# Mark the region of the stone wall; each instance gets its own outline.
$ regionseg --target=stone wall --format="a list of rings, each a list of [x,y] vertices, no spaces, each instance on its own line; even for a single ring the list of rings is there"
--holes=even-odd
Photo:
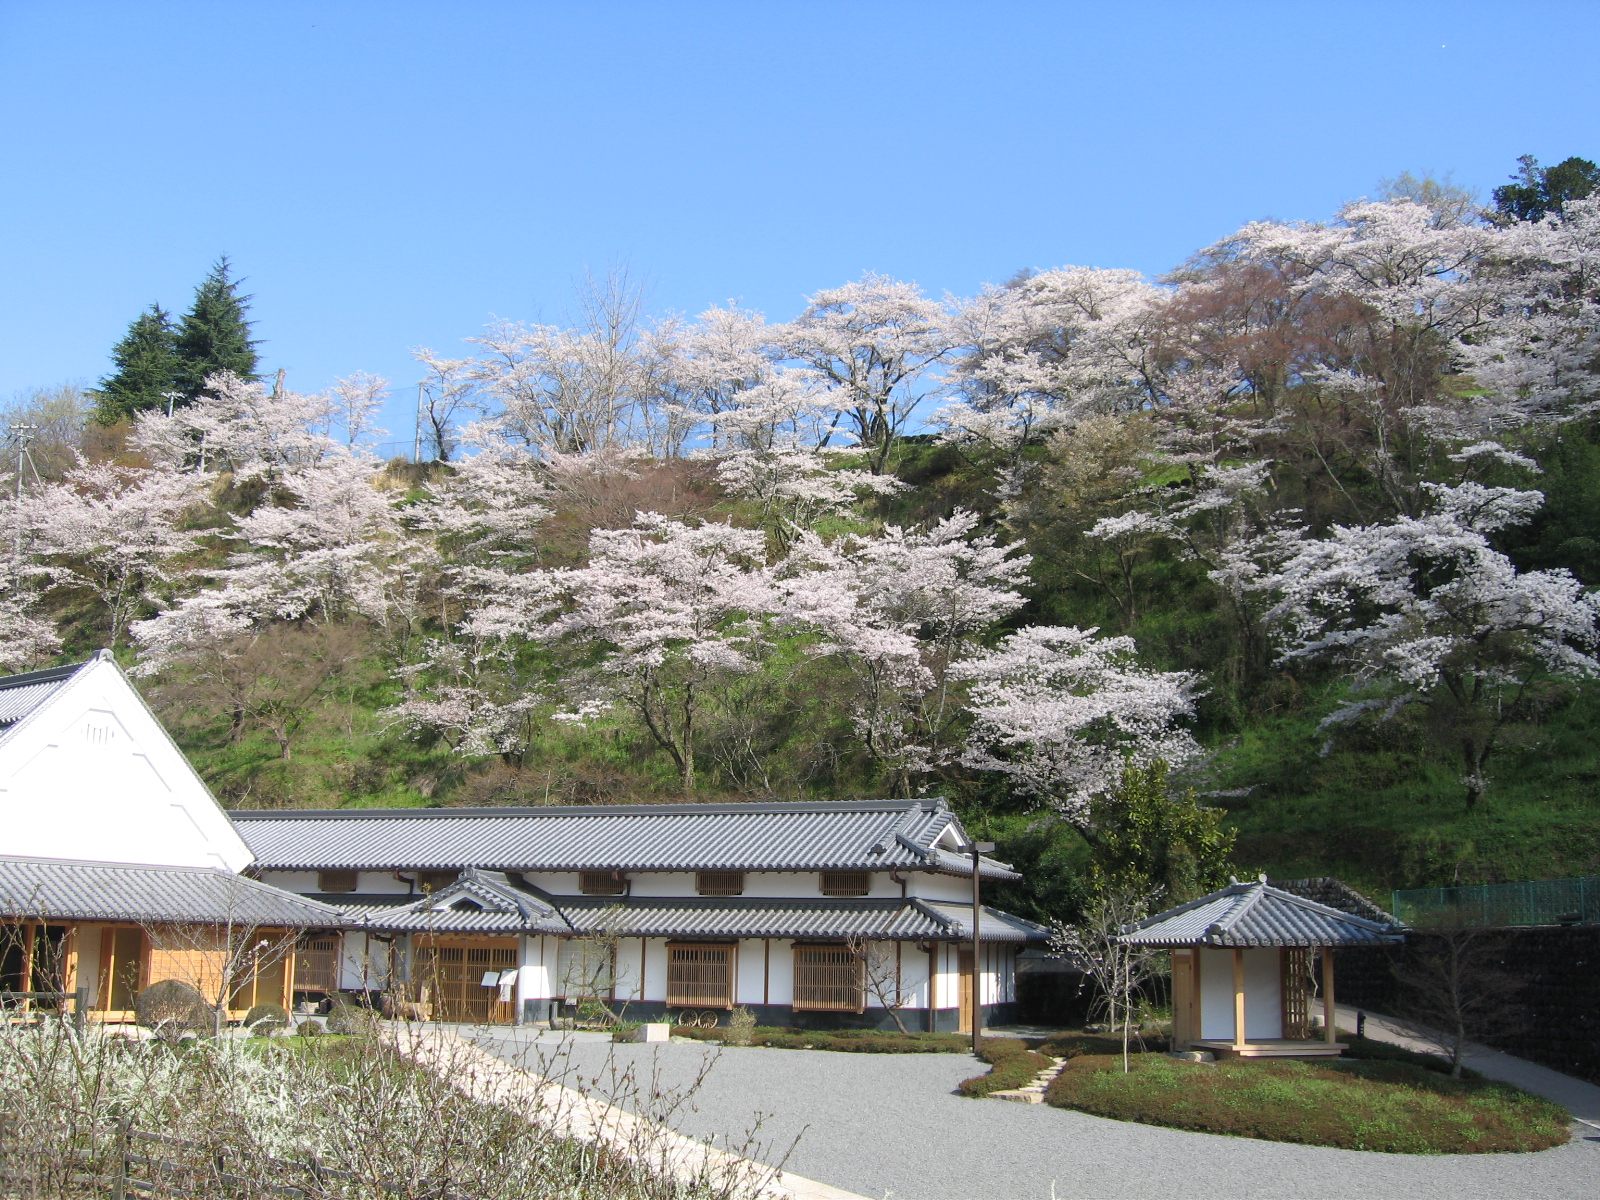
[[[1473,1039],[1578,1077],[1600,1082],[1600,926],[1549,927],[1497,929],[1483,932],[1492,968],[1515,985],[1498,1028]],[[1396,965],[1416,962],[1440,936],[1414,931],[1404,946],[1379,950],[1347,950],[1338,952],[1336,964],[1338,1002],[1390,1015],[1407,1016],[1407,997],[1395,974]]]

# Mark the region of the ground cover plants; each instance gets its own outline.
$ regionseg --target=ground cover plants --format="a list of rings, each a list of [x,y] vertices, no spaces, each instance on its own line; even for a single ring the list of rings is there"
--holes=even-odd
[[[682,1027],[673,1029],[673,1035],[733,1045],[750,1045],[774,1048],[807,1049],[869,1053],[963,1053],[971,1049],[970,1035],[950,1033],[902,1033],[876,1030],[819,1030],[758,1026],[749,1031],[748,1042],[730,1039],[728,1026],[717,1026],[712,1028]]]
[[[1123,1073],[1120,1055],[1085,1054],[1070,1058],[1045,1092],[1046,1103],[1111,1118],[1213,1133],[1362,1150],[1401,1153],[1470,1153],[1543,1150],[1567,1141],[1569,1116],[1559,1106],[1510,1086],[1477,1079],[1455,1079],[1415,1063],[1392,1060],[1237,1060],[1195,1064],[1152,1053],[1135,1056],[1131,1071]]]
[[[109,1181],[134,1129],[159,1149],[140,1151],[169,1161],[168,1180],[198,1195],[226,1194],[246,1200],[291,1194],[284,1187],[298,1188],[307,1199],[386,1194],[404,1200],[449,1196],[464,1200],[498,1200],[531,1195],[634,1200],[738,1196],[744,1183],[687,1182],[655,1174],[626,1154],[565,1137],[500,1104],[471,1101],[439,1074],[408,1063],[379,1040],[368,1037],[189,1039],[177,1044],[96,1027],[81,1035],[61,1021],[47,1021],[35,1026],[0,1025],[0,1191],[32,1200],[81,1195],[83,1173]]]

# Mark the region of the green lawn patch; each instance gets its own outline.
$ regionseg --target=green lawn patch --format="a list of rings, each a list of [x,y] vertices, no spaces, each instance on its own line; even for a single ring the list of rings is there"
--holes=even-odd
[[[957,1090],[962,1095],[975,1098],[987,1096],[997,1092],[1024,1087],[1051,1065],[1051,1058],[1033,1048],[1030,1043],[1021,1039],[992,1037],[982,1040],[979,1058],[990,1064],[990,1071],[967,1079],[959,1084]]]
[[[758,1026],[753,1031],[751,1045],[779,1048],[824,1050],[869,1053],[961,1053],[970,1049],[970,1035],[943,1033],[906,1033],[872,1030],[810,1030],[791,1028]],[[719,1026],[711,1028],[685,1027],[674,1028],[673,1035],[709,1041],[726,1042],[728,1028]]]
[[[1400,1059],[1319,1061],[1267,1060],[1190,1063],[1154,1054],[1138,1055],[1125,1075],[1118,1055],[1086,1054],[1071,1059],[1046,1092],[1046,1103],[1106,1117],[1205,1132],[1361,1150],[1401,1153],[1470,1153],[1541,1150],[1567,1141],[1569,1117],[1561,1107],[1510,1086],[1477,1079],[1459,1079]]]

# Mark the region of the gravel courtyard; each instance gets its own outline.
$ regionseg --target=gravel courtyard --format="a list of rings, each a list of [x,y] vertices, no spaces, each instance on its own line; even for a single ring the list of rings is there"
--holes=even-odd
[[[1270,1143],[1142,1126],[1038,1106],[954,1096],[955,1084],[982,1068],[967,1055],[883,1055],[706,1046],[702,1044],[627,1045],[518,1030],[477,1030],[468,1036],[504,1059],[567,1083],[618,1094],[617,1083],[628,1075],[643,1093],[683,1091],[704,1071],[702,1086],[668,1120],[681,1131],[739,1150],[753,1126],[768,1162],[797,1142],[784,1165],[790,1171],[873,1197],[901,1200],[1018,1200],[1081,1197],[1103,1200],[1181,1195],[1187,1200],[1350,1196],[1368,1200],[1462,1200],[1530,1197],[1592,1200],[1600,1191],[1600,1131],[1587,1128],[1567,1146],[1535,1154],[1427,1157],[1387,1155]]]

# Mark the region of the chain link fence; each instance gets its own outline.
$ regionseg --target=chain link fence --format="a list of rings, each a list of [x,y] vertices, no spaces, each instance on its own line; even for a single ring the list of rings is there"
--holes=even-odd
[[[1600,924],[1600,875],[1579,878],[1436,888],[1394,890],[1391,912],[1410,927],[1496,928],[1555,925]]]

